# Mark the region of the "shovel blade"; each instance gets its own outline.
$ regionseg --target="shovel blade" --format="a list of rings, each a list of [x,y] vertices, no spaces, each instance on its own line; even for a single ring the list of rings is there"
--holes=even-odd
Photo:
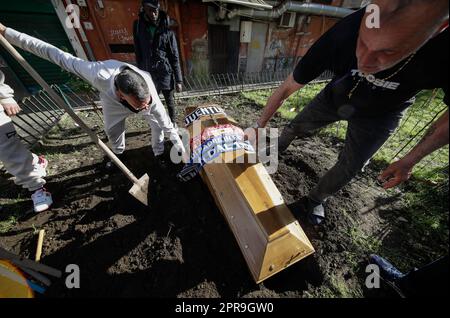
[[[133,185],[133,186],[129,191],[129,193],[142,203],[147,206],[148,206],[148,194],[149,176],[146,174],[139,179],[139,183]]]

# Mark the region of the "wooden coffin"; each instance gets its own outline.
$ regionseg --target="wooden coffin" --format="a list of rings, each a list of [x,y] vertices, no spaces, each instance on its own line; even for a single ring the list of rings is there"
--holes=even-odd
[[[233,159],[245,155],[245,151],[237,149],[231,157],[229,152],[227,158],[220,163],[213,161],[204,165],[200,172],[202,179],[206,183],[235,237],[243,254],[254,280],[258,283],[279,272],[314,252],[314,249],[301,227],[286,205],[279,191],[262,163],[233,163]],[[200,130],[199,125],[202,133],[206,129],[226,124],[231,124],[237,126],[234,120],[222,113],[207,115],[208,111],[200,109],[214,107],[219,110],[221,106],[208,104],[197,107],[187,107],[186,112],[186,118],[185,123],[192,139],[199,138]],[[193,128],[195,123],[197,129]]]

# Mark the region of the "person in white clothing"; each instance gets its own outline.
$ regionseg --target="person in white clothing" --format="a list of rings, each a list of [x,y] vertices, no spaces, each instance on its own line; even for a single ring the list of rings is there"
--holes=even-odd
[[[21,110],[13,97],[14,92],[11,87],[5,84],[5,78],[4,73],[0,70],[0,161],[8,173],[12,174],[15,178],[15,183],[32,192],[31,196],[33,203],[35,212],[41,212],[47,210],[53,203],[51,194],[45,190],[44,186],[47,182],[43,179],[46,175],[47,160],[42,156],[38,156],[32,153],[23,145],[18,137],[14,126],[10,117],[18,114]]]
[[[0,22],[0,32],[11,44],[56,64],[65,70],[74,74],[88,82],[100,92],[100,98],[102,103],[105,128],[113,152],[120,156],[125,150],[125,119],[129,116],[137,113],[145,117],[150,126],[153,152],[158,161],[162,160],[162,155],[164,151],[164,135],[167,134],[181,156],[185,154],[185,148],[158,95],[150,74],[130,64],[114,60],[92,62],[81,59],[59,49],[52,45],[3,25]]]

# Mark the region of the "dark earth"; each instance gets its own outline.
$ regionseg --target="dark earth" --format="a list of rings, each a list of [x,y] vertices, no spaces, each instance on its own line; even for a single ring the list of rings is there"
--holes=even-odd
[[[46,155],[50,162],[47,188],[52,192],[55,203],[51,210],[38,214],[30,213],[31,200],[14,201],[18,196],[27,197],[27,193],[16,186],[3,175],[0,179],[1,197],[11,203],[2,204],[1,214],[14,212],[19,221],[6,232],[0,235],[0,245],[16,253],[34,258],[38,229],[46,229],[42,262],[64,271],[68,264],[78,264],[81,272],[81,289],[66,289],[64,279],[54,280],[44,297],[136,297],[358,297],[398,296],[386,287],[375,291],[365,288],[367,258],[374,249],[383,250],[402,245],[409,250],[408,237],[405,233],[409,223],[402,215],[403,204],[400,191],[387,192],[376,184],[373,177],[381,170],[372,163],[365,172],[326,203],[327,217],[325,224],[318,228],[311,227],[303,218],[301,204],[304,197],[324,172],[334,164],[342,143],[332,137],[317,136],[295,141],[281,158],[278,171],[272,177],[316,249],[314,254],[259,284],[254,283],[235,239],[215,203],[208,189],[199,177],[185,183],[177,181],[176,175],[183,166],[170,164],[162,168],[154,161],[149,145],[150,133],[145,122],[138,117],[127,121],[127,150],[124,162],[138,177],[146,173],[150,175],[149,207],[144,206],[127,193],[132,184],[121,174],[105,172],[102,154],[70,119],[64,118],[34,151]],[[210,102],[218,103],[244,127],[251,126],[261,108],[238,96],[222,96],[180,103],[179,115],[184,106]],[[100,119],[95,112],[83,112],[82,117],[103,136]],[[278,117],[271,122],[271,126],[284,126],[286,121]],[[415,260],[418,264],[430,261],[424,256]]]

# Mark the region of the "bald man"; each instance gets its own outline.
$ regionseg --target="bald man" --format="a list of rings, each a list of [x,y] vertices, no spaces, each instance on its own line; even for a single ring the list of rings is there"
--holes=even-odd
[[[263,128],[277,110],[290,95],[299,90],[326,70],[332,71],[335,75],[332,80],[283,131],[279,139],[279,151],[284,152],[295,138],[309,135],[321,128],[337,121],[344,120],[348,122],[345,144],[337,162],[319,181],[309,194],[306,209],[308,220],[316,226],[325,219],[324,202],[348,183],[354,177],[385,142],[398,125],[404,110],[412,104],[414,96],[423,89],[443,88],[445,95],[444,101],[448,106],[448,77],[449,53],[448,10],[449,4],[447,0],[412,0],[406,1],[380,0],[372,2],[380,7],[380,28],[369,28],[367,22],[373,13],[364,8],[344,18],[322,36],[300,61],[293,72],[269,99],[265,108],[253,128]],[[388,167],[379,178],[385,181],[384,188],[392,187],[408,179],[414,165],[431,152],[448,143],[448,111],[436,121],[425,138],[404,158]]]

